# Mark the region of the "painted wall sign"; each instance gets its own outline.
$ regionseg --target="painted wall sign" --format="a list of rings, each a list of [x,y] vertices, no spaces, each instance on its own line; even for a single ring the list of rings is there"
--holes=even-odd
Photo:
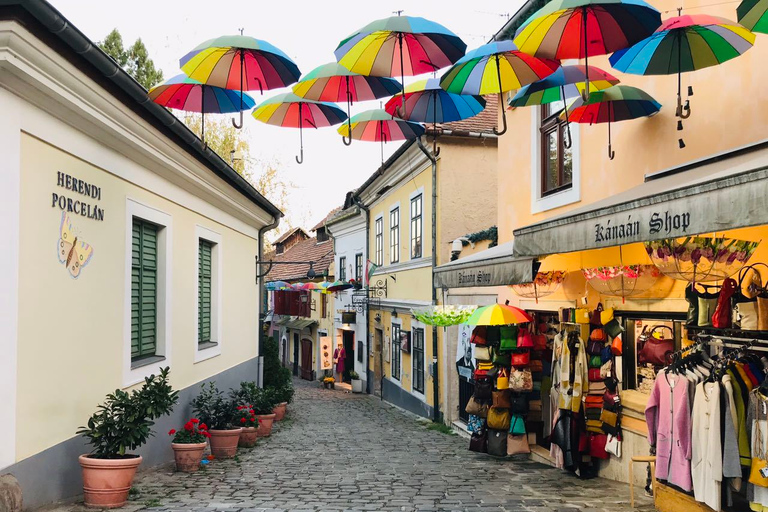
[[[97,205],[78,198],[73,198],[57,192],[53,192],[51,205],[53,208],[58,207],[63,211],[98,221],[104,221],[104,210]],[[89,199],[97,200],[101,200],[101,187],[86,182],[63,172],[57,172],[57,186]]]
[[[481,269],[471,269],[458,274],[459,285],[468,286],[476,286],[489,285],[491,281],[491,272]]]
[[[60,237],[58,241],[57,248],[58,257],[60,262],[65,265],[72,278],[78,278],[83,268],[89,263],[93,253],[93,248],[88,244],[81,240],[74,232],[73,225],[67,212],[62,212],[60,231]]]
[[[333,364],[332,363],[332,354],[333,350],[331,346],[331,342],[330,337],[326,336],[320,336],[320,368],[323,370],[331,369]]]

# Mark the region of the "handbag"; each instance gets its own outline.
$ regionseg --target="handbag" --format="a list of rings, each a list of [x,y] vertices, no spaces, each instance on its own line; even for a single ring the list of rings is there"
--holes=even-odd
[[[600,356],[604,347],[604,342],[601,341],[589,340],[587,344],[587,348],[586,350],[587,354]]]
[[[534,346],[532,338],[530,331],[526,328],[519,328],[517,340],[517,349],[528,348],[533,348]]]
[[[526,415],[529,411],[529,403],[526,396],[521,394],[513,394],[510,401],[511,405],[509,409],[512,414]]]
[[[587,324],[590,322],[590,317],[589,310],[585,308],[576,308],[574,313],[574,317],[573,321],[574,323]]]
[[[688,307],[685,325],[690,327],[691,326],[698,326],[698,296],[693,283],[685,288],[685,298],[688,303]]]
[[[706,292],[701,293],[697,292],[698,313],[697,324],[700,327],[707,327],[712,326],[712,318],[717,305],[719,294]],[[701,285],[708,289],[711,286],[705,285]]]
[[[543,371],[543,363],[541,359],[530,360],[530,365],[527,367],[530,369],[531,373],[542,373]]]
[[[488,428],[507,431],[510,428],[511,416],[509,409],[505,408],[501,408],[491,407],[488,412],[487,422]]]
[[[510,372],[509,383],[510,389],[517,392],[530,391],[533,389],[533,381],[531,372],[527,369],[517,369],[513,367]]]
[[[584,404],[586,408],[599,408],[599,409],[603,407],[603,398],[596,396],[590,395],[585,398],[585,404]]]
[[[613,359],[613,351],[611,346],[605,346],[601,352],[600,357],[601,357],[601,361],[604,363]]]
[[[647,332],[647,326],[644,327],[642,332],[638,339],[642,344],[642,348],[638,351],[638,362],[642,365],[647,364],[651,364],[655,366],[663,366],[670,363],[671,355],[674,351],[674,332],[671,327],[664,325],[656,325]],[[658,338],[653,334],[658,331],[662,333],[665,329],[669,331],[669,337],[662,337]]]
[[[754,447],[752,451],[752,456],[750,466],[750,472],[748,481],[753,484],[762,487],[768,487],[768,477],[764,477],[761,473],[761,469],[768,467],[768,461],[766,455],[762,429],[756,424]],[[760,400],[754,400],[754,418],[759,418],[759,413],[758,409]]]
[[[487,345],[486,338],[487,330],[486,326],[477,326],[473,331],[470,339],[470,343],[478,345]]]
[[[484,423],[483,419],[479,416],[470,414],[467,423],[467,430],[471,433],[480,432],[484,427]]]
[[[614,338],[611,344],[611,350],[614,356],[621,356],[623,352],[623,338],[619,335]]]
[[[509,456],[519,454],[530,454],[530,448],[527,435],[516,435],[508,434],[507,443],[507,455]]]
[[[621,439],[617,436],[612,435],[608,433],[606,440],[605,450],[606,452],[615,456],[618,458],[621,458],[622,450],[622,444]]]
[[[598,434],[594,433],[590,435],[589,452],[590,456],[600,459],[608,459],[609,455],[606,450],[607,439],[607,435],[602,433]]]
[[[520,352],[516,352],[511,354],[510,362],[512,366],[520,367],[521,366],[527,366],[530,362],[530,353],[527,351],[522,351]]]
[[[618,420],[618,413],[603,409],[600,416],[600,421],[605,424],[606,424],[612,427],[616,427]]]
[[[759,325],[758,297],[754,294],[758,289],[762,289],[763,285],[762,277],[757,266],[768,266],[762,263],[756,263],[756,264],[744,266],[739,272],[738,277],[738,285],[735,293],[732,298],[733,309],[732,318],[732,322],[733,326],[745,330],[757,330]],[[748,293],[744,293],[747,277],[752,269],[752,273],[749,284],[746,288]]]
[[[602,303],[598,303],[597,307],[592,311],[590,315],[590,319],[589,324],[596,326],[602,326],[603,324],[601,317],[603,311],[604,311]]]
[[[500,326],[500,340],[499,351],[509,351],[517,349],[517,342],[518,330],[517,326]]]
[[[500,345],[500,326],[486,326],[486,343],[487,345],[496,347]]]
[[[733,296],[736,292],[738,284],[735,280],[728,278],[723,281],[721,289],[712,318],[712,326],[715,328],[730,328],[732,325],[732,306],[731,301]]]
[[[604,394],[607,388],[604,382],[602,380],[598,381],[589,381],[588,394],[595,395],[600,395]]]
[[[475,359],[478,361],[482,361],[485,362],[493,360],[493,353],[491,348],[486,346],[476,346],[474,350]]]
[[[488,438],[487,435],[487,429],[483,429],[481,432],[477,432],[472,434],[470,441],[469,450],[474,452],[481,453],[487,453]]]
[[[603,364],[599,369],[599,372],[602,379],[603,379],[607,378],[611,376],[613,364],[612,360],[609,360]]]
[[[604,324],[603,328],[607,336],[612,339],[624,332],[624,329],[620,322],[615,318],[612,318],[610,321]]]
[[[607,340],[607,336],[605,330],[601,328],[595,328],[590,333],[589,340],[594,341],[604,342]]]
[[[490,379],[486,378],[482,378],[477,380],[476,378],[474,395],[475,399],[482,401],[487,401],[492,399],[492,383]]]
[[[510,399],[511,394],[509,389],[505,390],[493,391],[492,396],[492,403],[494,408],[508,408],[511,406]]]
[[[496,388],[499,390],[504,390],[509,388],[509,368],[503,367],[498,370],[497,374],[496,383]]]
[[[524,435],[527,433],[523,417],[518,414],[514,414],[512,417],[510,426],[509,433],[515,435]]]
[[[600,355],[596,355],[590,356],[588,362],[588,366],[591,368],[599,368],[603,363],[602,354]]]
[[[532,335],[533,350],[537,351],[541,351],[546,350],[547,346],[548,339],[546,335],[542,334]]]
[[[488,436],[488,442],[487,453],[492,456],[503,457],[507,457],[507,432],[504,430],[489,429]]]
[[[493,360],[493,364],[496,366],[508,367],[511,363],[510,364],[511,358],[511,354],[498,352],[499,353],[494,354]]]
[[[602,311],[600,315],[601,322],[603,326],[604,326],[610,322],[614,319],[614,308],[607,308]]]
[[[480,418],[486,418],[488,411],[489,407],[487,404],[483,404],[474,397],[476,396],[471,396],[465,408],[465,412],[470,415],[479,417]]]
[[[594,433],[603,433],[602,426],[602,422],[598,419],[587,419],[586,424],[586,428],[587,432]]]
[[[588,371],[588,380],[591,382],[600,382],[604,379],[601,375],[601,369],[599,368],[590,368]]]

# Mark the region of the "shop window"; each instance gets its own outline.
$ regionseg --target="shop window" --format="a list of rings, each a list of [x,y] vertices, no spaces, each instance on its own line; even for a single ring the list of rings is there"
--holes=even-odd
[[[422,241],[423,229],[423,196],[420,194],[411,199],[410,206],[411,212],[411,259],[421,258],[423,253]]]
[[[212,280],[212,267],[213,243],[203,239],[199,239],[198,244],[198,344],[212,343],[211,328],[211,320]]]
[[[413,389],[419,393],[424,394],[425,386],[424,384],[425,380],[425,355],[424,340],[425,334],[423,328],[413,328],[412,352],[413,370]]]
[[[131,358],[133,362],[156,355],[157,343],[157,323],[158,249],[158,226],[149,222],[134,218],[132,229],[131,320]]]
[[[363,362],[364,347],[363,342],[362,340],[358,339],[357,344],[357,361],[361,363]]]
[[[621,358],[616,358],[621,360],[622,389],[633,389],[650,393],[654,376],[665,364],[662,354],[667,350],[658,349],[652,352],[647,350],[643,353],[643,345],[651,335],[655,338],[652,342],[674,351],[679,350],[682,345],[682,340],[685,330],[684,324],[685,320],[684,314],[672,314],[636,313],[616,313],[616,316],[622,320],[625,330],[623,334],[623,353]],[[648,354],[654,354],[648,361]]]
[[[363,254],[356,254],[355,259],[355,279],[357,283],[362,283],[363,271]]]
[[[375,264],[379,266],[383,265],[383,219],[378,217],[375,221]]]
[[[400,246],[400,215],[399,208],[396,208],[390,211],[390,263],[395,263],[399,262]]]
[[[393,323],[391,331],[391,347],[392,351],[391,364],[391,374],[392,378],[398,381],[400,380],[401,372],[401,339],[400,335],[401,331],[401,326]]]
[[[541,197],[571,188],[573,179],[573,157],[571,149],[566,146],[568,135],[565,122],[559,118],[564,106],[562,100],[541,106],[541,119],[539,128],[541,140],[540,144],[542,153],[541,158]]]
[[[346,257],[342,256],[339,260],[339,280],[344,281],[346,281]]]

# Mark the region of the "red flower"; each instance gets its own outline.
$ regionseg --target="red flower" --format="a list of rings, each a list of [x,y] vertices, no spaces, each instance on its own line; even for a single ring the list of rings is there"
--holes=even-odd
[[[237,410],[241,410],[245,408],[246,407],[241,405],[237,407]]]
[[[245,423],[246,422],[246,418],[241,418],[241,423]]]
[[[254,415],[255,413],[253,409],[250,409],[249,412],[251,415]]]
[[[193,426],[191,422],[188,422],[188,423],[184,425],[184,429],[188,431],[192,431],[193,430]]]
[[[176,431],[175,429],[171,429],[168,433],[168,435],[173,435],[177,432]]]
[[[206,424],[202,423],[199,425],[199,429],[202,430],[207,430],[208,428]]]
[[[195,424],[199,423],[199,420],[195,418],[191,419],[190,421]]]
[[[201,432],[202,435],[207,438],[209,438],[212,436],[207,432]]]

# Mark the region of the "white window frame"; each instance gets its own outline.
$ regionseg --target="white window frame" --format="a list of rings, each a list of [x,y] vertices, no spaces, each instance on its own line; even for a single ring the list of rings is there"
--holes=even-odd
[[[418,260],[427,257],[425,246],[426,248],[425,239],[425,226],[426,210],[425,205],[424,186],[420,187],[409,195],[408,206],[408,260]],[[422,207],[421,210],[421,221],[422,239],[421,243],[422,245],[421,256],[418,258],[413,258],[412,245],[412,228],[411,205],[412,200],[421,194]],[[401,212],[401,225],[402,223],[402,210]]]
[[[384,216],[383,213],[375,217],[373,226],[374,244],[374,257],[373,262],[378,266],[384,266],[384,262],[386,259],[387,254],[385,250],[383,241],[384,241],[383,235],[385,230],[383,219]],[[382,224],[381,243],[381,261],[377,260],[378,253],[376,245],[377,241],[376,224],[380,220]]]
[[[346,281],[347,277],[346,270],[346,266],[347,258],[346,254],[339,257],[339,264],[338,262],[339,268],[339,273],[338,278],[342,281]]]
[[[390,360],[390,381],[395,383],[402,388],[403,370],[403,364],[402,347],[400,347],[400,355],[399,374],[398,379],[394,379],[392,370],[393,358],[392,356],[394,344],[394,333],[390,331],[390,340],[391,340],[389,348]],[[391,325],[397,325],[402,332],[402,320],[398,318],[391,318]]]
[[[541,136],[539,131],[542,115],[542,105],[531,108],[531,209],[531,213],[539,213],[581,201],[580,174],[580,131],[578,123],[570,123],[572,162],[572,186],[566,190],[542,196],[542,174],[541,170],[542,162]]]
[[[125,238],[125,270],[124,285],[123,370],[122,381],[123,387],[128,387],[143,381],[145,377],[158,373],[162,367],[172,366],[172,275],[173,265],[168,263],[173,261],[172,245],[173,235],[172,215],[131,198],[126,198]],[[132,288],[131,284],[132,268],[132,230],[134,217],[158,225],[157,298],[157,312],[156,353],[164,359],[152,363],[134,367],[131,358],[131,298]]]
[[[402,256],[402,210],[400,207],[400,202],[397,202],[389,207],[388,213],[389,224],[387,227],[389,243],[389,264],[396,264],[402,261],[401,254]],[[398,210],[398,240],[397,246],[398,248],[397,261],[393,261],[392,246],[392,234],[391,215],[394,210]]]
[[[410,353],[411,365],[411,393],[424,401],[426,393],[428,376],[427,369],[427,358],[426,354],[427,338],[427,331],[425,323],[413,319],[411,323],[411,349]],[[414,345],[415,337],[413,333],[414,329],[421,329],[424,334],[424,345],[423,349],[424,353],[423,367],[424,383],[424,392],[417,391],[414,386],[415,378],[415,373],[414,368],[415,368]]]
[[[194,341],[195,351],[194,362],[197,363],[218,356],[222,353],[222,297],[222,284],[223,238],[221,234],[205,227],[196,224],[195,229],[194,251],[195,257],[195,299],[194,309],[195,327],[199,321],[198,299],[199,289],[199,253],[198,246],[200,239],[213,243],[212,252],[211,301],[211,334],[216,344],[202,349],[199,348],[197,328],[194,333]]]

